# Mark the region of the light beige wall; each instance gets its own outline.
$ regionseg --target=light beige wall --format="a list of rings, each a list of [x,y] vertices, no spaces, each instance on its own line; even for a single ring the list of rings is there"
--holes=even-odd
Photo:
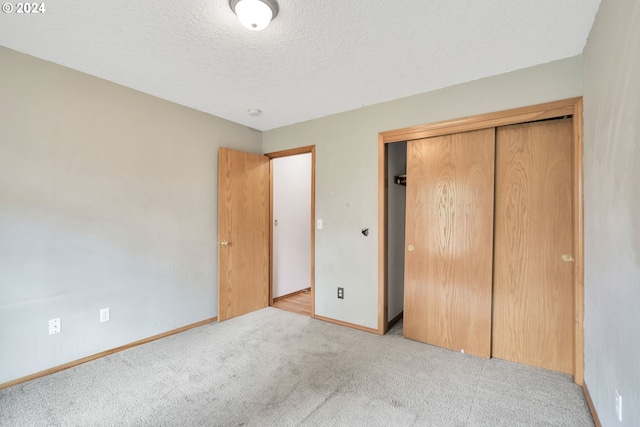
[[[585,379],[603,426],[640,426],[640,420],[640,247],[640,54],[640,3],[636,0],[603,0],[584,53],[584,93],[585,143],[584,168],[585,220]],[[621,424],[615,414],[615,389],[623,395],[623,419]]]
[[[316,314],[372,328],[377,328],[378,200],[377,196],[378,168],[377,132],[461,117],[579,96],[582,94],[582,65],[580,56],[554,62],[450,87],[435,91],[359,109],[265,132],[263,136],[263,152],[270,152],[307,145],[316,145],[316,219],[324,219],[324,229],[316,231]],[[339,285],[345,287],[345,300],[336,299],[336,289]],[[359,231],[367,226],[371,231],[368,237],[364,237]]]
[[[220,145],[257,153],[261,152],[261,134],[230,122],[0,47],[0,383],[217,315],[217,150]],[[48,336],[48,319],[62,317],[62,334]],[[111,308],[111,322],[100,324],[98,314],[101,307]]]

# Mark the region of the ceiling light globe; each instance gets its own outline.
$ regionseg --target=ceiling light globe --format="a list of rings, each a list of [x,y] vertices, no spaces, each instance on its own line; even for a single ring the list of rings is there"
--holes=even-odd
[[[248,29],[256,31],[262,30],[268,26],[273,17],[273,14],[271,8],[263,2],[259,0],[240,0],[235,6],[235,12],[242,25]]]

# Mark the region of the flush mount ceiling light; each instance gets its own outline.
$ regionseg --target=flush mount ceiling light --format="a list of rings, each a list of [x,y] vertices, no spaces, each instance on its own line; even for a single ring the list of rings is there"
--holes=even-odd
[[[276,0],[229,0],[229,4],[233,12],[237,15],[239,20],[243,26],[251,30],[258,31],[267,27],[271,21],[277,16],[279,8]]]

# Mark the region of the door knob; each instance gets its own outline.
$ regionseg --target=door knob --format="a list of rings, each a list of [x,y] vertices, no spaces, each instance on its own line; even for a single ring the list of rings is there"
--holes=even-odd
[[[218,243],[222,246],[228,246],[229,244],[229,242],[225,240],[222,240],[222,241]]]
[[[562,260],[565,262],[573,262],[574,260],[573,256],[569,254],[563,254],[562,256]]]
[[[408,245],[408,249],[409,251],[413,251],[414,250],[414,246],[412,245]]]

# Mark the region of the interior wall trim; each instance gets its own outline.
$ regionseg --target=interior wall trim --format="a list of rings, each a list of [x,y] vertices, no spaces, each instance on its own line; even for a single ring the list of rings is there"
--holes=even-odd
[[[322,316],[315,315],[315,319],[351,328],[375,334],[379,333],[377,329],[370,328],[359,325],[346,322]]]
[[[0,384],[0,390],[16,385],[49,375],[89,362],[115,353],[173,335],[201,326],[217,321],[217,317],[213,317],[159,334],[146,338],[92,355],[63,364],[29,375],[4,383]]]
[[[295,155],[307,153],[311,153],[315,152],[315,145],[310,146],[306,146],[290,149],[274,152],[264,154],[271,159],[290,156]]]
[[[398,322],[403,319],[403,312],[400,312],[397,316],[390,320],[389,319],[388,325],[388,329],[390,329]]]
[[[270,159],[269,167],[270,173],[270,202],[269,212],[270,224],[273,224],[273,165],[271,161],[276,158],[291,156],[300,154],[311,153],[311,213],[310,228],[311,232],[310,239],[310,278],[311,308],[310,317],[315,319],[315,220],[315,188],[316,162],[315,145],[312,145],[263,154]],[[269,275],[269,306],[272,306],[274,302],[273,293],[273,234],[270,226],[269,239],[269,266],[270,270]]]
[[[600,421],[592,399],[589,390],[585,381],[582,386],[587,403],[595,425],[597,427],[602,427],[602,425]]]
[[[405,141],[482,129],[541,120],[575,114],[576,110],[576,105],[582,102],[582,96],[553,102],[483,114],[439,122],[383,132],[379,134],[385,143]]]
[[[378,334],[384,335],[388,329],[387,299],[388,295],[387,270],[387,253],[386,236],[388,225],[386,214],[387,208],[387,144],[391,143],[438,136],[547,119],[565,116],[573,116],[573,160],[575,166],[573,172],[573,188],[574,264],[574,294],[575,316],[574,345],[574,380],[576,384],[583,385],[584,379],[584,250],[583,171],[583,97],[577,97],[557,101],[461,118],[382,132],[378,133],[378,290]]]

